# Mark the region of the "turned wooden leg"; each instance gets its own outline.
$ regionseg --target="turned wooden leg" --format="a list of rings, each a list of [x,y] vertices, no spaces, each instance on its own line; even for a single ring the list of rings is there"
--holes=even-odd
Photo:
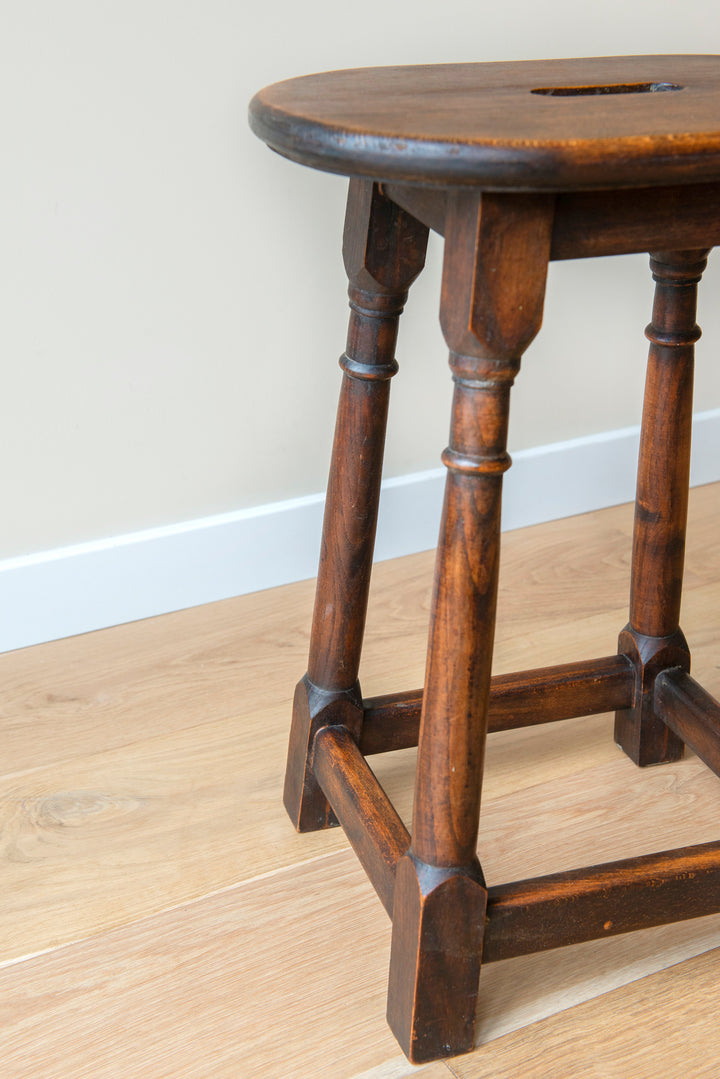
[[[357,739],[363,715],[358,675],[375,538],[390,381],[397,368],[394,356],[399,317],[407,297],[408,287],[423,267],[428,229],[384,197],[377,186],[367,181],[350,181],[343,249],[349,281],[350,315],[347,348],[340,361],[343,373],[324,519],[321,554],[312,627],[308,672],[296,687],[283,802],[295,826],[301,831],[323,828],[337,822],[310,768],[312,745],[317,730],[328,725],[344,725]]]
[[[411,848],[399,864],[396,877],[387,1021],[411,1061],[418,1063],[463,1051],[472,1047],[487,893],[476,851],[497,594],[502,474],[510,465],[506,442],[510,391],[522,351],[540,328],[552,218],[552,200],[544,197],[479,195],[461,192],[449,201],[441,312],[455,386],[449,446],[442,457],[448,470],[437,560],[419,746]]]
[[[677,760],[683,755],[683,742],[656,715],[653,700],[655,680],[660,671],[672,667],[689,671],[690,653],[679,624],[684,560],[690,464],[694,345],[701,333],[696,324],[697,287],[706,264],[707,250],[654,253],[650,262],[656,286],[652,321],[645,332],[650,342],[638,471],[633,547],[629,623],[620,634],[618,649],[635,663],[637,675],[634,707],[616,713],[615,740],[640,767]]]

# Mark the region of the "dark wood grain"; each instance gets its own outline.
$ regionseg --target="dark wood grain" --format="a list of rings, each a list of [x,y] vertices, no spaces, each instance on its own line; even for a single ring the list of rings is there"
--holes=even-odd
[[[524,727],[611,711],[629,706],[633,700],[636,670],[626,656],[611,656],[597,659],[496,676],[491,679],[488,725],[488,733]],[[368,755],[417,745],[423,694],[421,690],[364,699],[363,703],[364,715],[360,743],[361,752]]]
[[[563,193],[557,195],[551,253],[552,260],[573,259],[674,249],[705,248],[720,243],[720,183],[706,183],[696,185],[623,190]]]
[[[510,391],[523,351],[538,331],[541,319],[552,224],[552,201],[543,196],[507,197],[466,192],[449,196],[440,321],[449,348],[454,390],[449,444],[442,457],[448,471],[436,562],[418,754],[411,850],[399,863],[391,947],[388,1022],[411,1061],[420,1062],[468,1049],[472,1042],[485,897],[476,848],[488,711],[498,576],[502,474],[511,465],[506,446]]]
[[[314,774],[387,912],[392,918],[396,866],[410,844],[410,836],[347,729],[343,727],[324,727],[319,730],[314,740],[312,764]]]
[[[617,712],[615,739],[636,763],[643,766],[679,759],[684,745],[654,713],[653,680],[664,666],[678,666],[689,670],[689,651],[679,625],[684,561],[691,446],[694,345],[701,333],[696,323],[697,287],[706,264],[707,250],[653,253],[650,262],[656,284],[652,320],[645,333],[650,341],[641,434],[634,524],[629,623],[621,635],[618,648],[635,662],[638,674],[636,701],[632,708]]]
[[[471,1049],[481,959],[495,960],[720,911],[720,843],[685,848],[490,888],[489,896],[476,854],[486,733],[616,709],[615,738],[639,766],[676,760],[687,743],[720,774],[720,705],[689,676],[690,652],[680,625],[689,471],[696,294],[708,250],[720,240],[720,56],[662,56],[362,69],[292,79],[261,91],[249,106],[252,128],[275,150],[302,163],[352,176],[343,248],[350,289],[351,315],[328,492],[308,672],[296,690],[285,790],[287,810],[300,830],[341,822],[393,921],[387,1019],[411,1062],[420,1063]],[[499,563],[502,475],[511,463],[506,449],[510,392],[522,355],[541,325],[548,262],[650,250],[655,290],[638,472],[629,618],[613,657],[491,678]],[[424,689],[362,700],[358,677],[371,568],[397,322],[411,282],[422,267],[429,227],[446,237],[440,315],[454,381],[446,485],[436,562]],[[408,834],[362,756],[419,744],[412,831]]]
[[[471,184],[489,189],[548,190],[637,187],[710,181],[720,178],[720,57],[698,56],[646,56],[477,64],[449,64],[336,71],[293,79],[263,89],[250,104],[250,122],[257,135],[280,153],[318,169],[391,181],[408,181],[445,186]],[[669,82],[683,87],[675,92],[541,94],[532,90],[555,88],[570,90],[616,86],[650,87]]]
[[[314,735],[322,725],[344,724],[357,735],[362,719],[358,677],[376,529],[391,376],[396,372],[395,350],[398,322],[410,285],[424,266],[428,229],[385,198],[371,182],[354,181],[349,188],[343,249],[351,306],[346,349],[340,361],[343,372],[327,495],[307,674],[296,689],[284,793],[285,806],[298,831],[315,830],[336,822],[308,764]]]
[[[627,626],[619,635],[618,648],[634,665],[636,674],[634,699],[630,706],[615,713],[614,740],[639,767],[681,760],[684,750],[684,744],[657,715],[654,703],[654,690],[655,680],[659,673],[669,667],[689,670],[691,661],[688,642],[680,629],[666,637],[645,636]]]
[[[382,187],[383,193],[397,204],[440,235],[444,235],[448,193],[445,189],[405,184],[393,184],[383,183]]]
[[[490,888],[488,895],[488,921],[483,950],[483,962],[490,962],[650,927],[720,912],[720,842],[714,842],[537,878]]]
[[[714,246],[720,242],[720,183],[690,185],[558,193],[556,197],[550,260],[565,260],[644,252],[652,250]],[[447,198],[447,190],[408,184],[386,183],[381,186],[386,195],[437,233],[444,235]]]
[[[720,703],[688,674],[680,669],[669,669],[660,673],[655,680],[655,707],[658,715],[666,725],[720,777]]]
[[[300,833],[336,826],[338,822],[313,773],[310,764],[315,736],[321,728],[330,724],[341,725],[359,738],[363,715],[359,683],[344,693],[319,689],[305,674],[295,688],[283,794],[283,803],[294,826]]]
[[[678,630],[683,576],[691,445],[694,345],[701,335],[696,323],[697,287],[706,265],[708,250],[653,253],[650,263],[656,285],[652,320],[645,332],[650,341],[638,471],[630,603],[630,626],[646,636],[665,637]]]
[[[498,575],[502,475],[511,463],[506,448],[510,390],[523,352],[538,330],[541,322],[551,227],[550,208],[545,197],[512,198],[464,193],[450,198],[441,302],[441,323],[450,351],[450,364],[455,385],[449,445],[442,457],[448,470],[436,565],[421,725],[412,836],[414,856],[430,865],[456,866],[471,863],[475,853],[490,683]]]
[[[403,310],[409,286],[424,266],[427,229],[382,196],[373,184],[357,182],[350,185],[343,247],[351,307],[346,349],[340,361],[343,375],[324,520],[319,574],[311,637],[308,675],[313,683],[328,690],[347,691],[357,680],[364,627],[376,526],[389,395],[389,381],[397,369],[395,354],[399,317]]]
[[[471,1049],[474,1041],[475,1013],[487,898],[487,893],[477,860],[460,870],[425,865],[410,854],[402,858],[397,867],[387,1011],[388,1023],[409,1060],[418,1064]]]

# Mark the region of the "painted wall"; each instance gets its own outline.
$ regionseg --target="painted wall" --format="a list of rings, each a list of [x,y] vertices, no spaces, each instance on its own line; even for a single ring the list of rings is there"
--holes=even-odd
[[[7,0],[0,16],[0,98],[3,138],[0,211],[0,337],[4,376],[0,404],[3,524],[0,559],[308,494],[324,487],[346,317],[340,248],[345,182],[285,163],[249,135],[245,105],[254,90],[271,81],[303,72],[355,65],[643,52],[720,52],[720,8],[712,2],[659,3],[655,0],[610,0],[590,6],[564,0],[507,0],[501,5],[455,0],[368,0],[354,8],[326,0],[249,5],[241,0]],[[651,287],[644,257],[552,266],[544,332],[529,352],[514,396],[511,444],[517,450],[638,422]],[[436,318],[441,251],[437,242],[409,304],[398,351],[402,372],[395,381],[386,474],[392,476],[436,466],[446,438],[450,382]],[[700,313],[709,346],[698,367],[698,408],[720,406],[720,367],[714,357],[720,337],[720,269],[708,271]]]

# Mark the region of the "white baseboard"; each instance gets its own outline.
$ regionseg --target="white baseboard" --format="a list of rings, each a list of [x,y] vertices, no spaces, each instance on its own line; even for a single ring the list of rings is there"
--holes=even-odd
[[[127,622],[315,576],[324,498],[319,494],[107,539],[0,561],[0,652]],[[517,452],[505,485],[503,527],[507,530],[585,512],[633,499],[636,475],[629,462],[636,460],[640,428],[628,428]],[[383,486],[376,555],[378,561],[431,548],[436,544],[445,470],[440,468],[387,480]],[[720,480],[720,408],[695,415],[692,484],[697,485]]]

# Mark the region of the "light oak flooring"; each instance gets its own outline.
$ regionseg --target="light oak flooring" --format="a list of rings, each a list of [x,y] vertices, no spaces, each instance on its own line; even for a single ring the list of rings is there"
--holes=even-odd
[[[466,1056],[415,1070],[405,1061],[384,1022],[390,923],[339,830],[298,837],[283,814],[280,798],[291,692],[305,665],[313,588],[307,582],[2,656],[0,813],[2,888],[0,892],[0,1078],[11,1079],[237,1077],[358,1079],[524,1077],[720,1076],[720,1038],[715,1017],[720,980],[720,915],[488,966],[482,973],[477,1050]],[[481,826],[480,857],[490,883],[715,839],[720,831],[720,782],[691,755],[677,765],[638,771],[612,743],[612,716],[600,716],[490,737]],[[499,672],[610,654],[626,617],[632,511],[621,507],[505,535],[495,670]],[[421,685],[433,555],[422,553],[376,567],[362,680],[367,696]],[[720,484],[692,492],[683,624],[694,653],[694,674],[720,696]],[[411,813],[413,750],[374,758],[373,766],[404,819]]]

